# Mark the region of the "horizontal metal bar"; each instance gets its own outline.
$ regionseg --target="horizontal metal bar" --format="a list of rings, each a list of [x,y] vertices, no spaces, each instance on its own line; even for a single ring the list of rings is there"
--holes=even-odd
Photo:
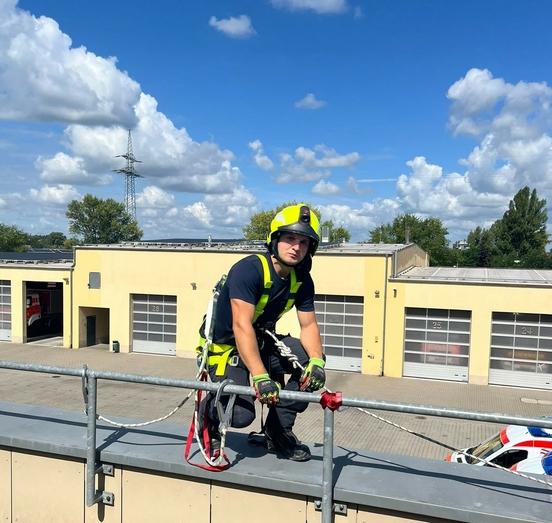
[[[552,429],[552,416],[547,419],[543,418],[535,418],[521,417],[496,413],[488,413],[473,411],[468,411],[402,403],[393,403],[375,400],[366,400],[354,398],[344,398],[342,402],[343,406],[407,413],[441,417],[509,424],[528,426],[535,426]]]
[[[383,401],[343,397],[343,406],[357,407],[378,410],[442,417],[498,423],[541,427],[552,429],[552,419],[520,417],[498,413],[488,413],[402,403],[394,403]],[[99,379],[191,389],[198,389],[216,393],[221,384],[192,380],[184,380],[120,373],[115,372],[56,367],[26,363],[20,363],[5,361],[0,361],[0,368],[82,377],[84,375],[93,376]],[[320,395],[316,393],[311,393],[281,390],[280,395],[282,399],[301,401],[311,403],[319,403]],[[257,394],[252,387],[233,385],[228,385],[224,387],[226,393],[244,395],[253,397]]]
[[[220,387],[220,383],[216,383],[193,380],[185,380],[155,377],[105,371],[99,371],[88,369],[88,375],[93,376],[99,379],[164,386],[191,389],[198,389],[216,393]],[[296,400],[312,403],[319,403],[321,397],[317,394],[304,392],[291,391],[281,390],[280,395],[281,399]],[[227,385],[223,388],[225,393],[242,395],[256,397],[255,389],[251,387],[235,385]]]
[[[74,368],[58,367],[38,364],[13,362],[0,360],[0,368],[3,368],[11,370],[17,370],[44,373],[63,375],[82,377],[85,372],[82,368]]]

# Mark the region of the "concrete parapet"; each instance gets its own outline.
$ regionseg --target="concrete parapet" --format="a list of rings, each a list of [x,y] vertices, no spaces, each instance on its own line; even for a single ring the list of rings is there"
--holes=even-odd
[[[84,461],[86,454],[86,417],[83,413],[18,404],[0,403],[0,521],[24,523],[56,522],[115,523],[166,522],[235,523],[259,516],[266,523],[312,523],[320,521],[320,513],[315,511],[315,500],[321,495],[322,446],[312,444],[313,458],[309,463],[296,463],[278,459],[261,448],[249,446],[244,434],[229,434],[228,454],[233,466],[225,472],[213,473],[188,465],[183,458],[186,427],[164,424],[140,429],[114,429],[99,423],[97,442],[100,462],[114,464],[114,477],[100,475],[98,487],[114,493],[114,507],[99,505],[86,509],[84,495]],[[334,462],[334,498],[337,505],[346,508],[347,515],[336,515],[336,523],[429,521],[502,522],[548,522],[552,506],[550,489],[496,470],[336,447]]]

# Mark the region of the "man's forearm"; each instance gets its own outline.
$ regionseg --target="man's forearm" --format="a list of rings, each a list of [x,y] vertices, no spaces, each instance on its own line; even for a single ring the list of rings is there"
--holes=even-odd
[[[267,373],[261,359],[255,332],[252,326],[245,325],[245,326],[234,325],[234,335],[238,352],[243,362],[249,371],[253,376]]]
[[[303,327],[301,330],[300,340],[307,354],[311,358],[323,358],[323,351],[320,334],[319,328],[316,322],[311,324]]]

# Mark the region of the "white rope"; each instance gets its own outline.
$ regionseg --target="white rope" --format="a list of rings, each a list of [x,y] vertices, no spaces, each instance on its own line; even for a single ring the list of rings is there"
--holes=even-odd
[[[470,454],[466,452],[462,452],[462,454],[487,465],[524,478],[547,486],[552,487],[552,483],[547,481],[538,479],[520,472],[512,470],[489,461]],[[282,356],[288,359],[292,364],[294,368],[305,370],[298,361],[297,356],[292,353],[290,348],[280,340],[270,331],[265,328],[264,332],[271,336],[275,343],[275,345]],[[403,431],[407,432],[413,435],[427,440],[427,437],[399,424],[375,414],[361,407],[354,407],[358,410],[376,419]],[[448,447],[444,443],[438,442],[431,438],[431,441],[443,447]],[[331,393],[331,389],[325,388],[327,392]]]
[[[182,401],[167,414],[161,417],[155,419],[140,423],[129,423],[127,424],[114,421],[102,415],[97,414],[97,419],[102,421],[113,426],[120,428],[133,428],[142,427],[163,421],[167,419],[176,413],[189,399],[195,391],[193,389]]]

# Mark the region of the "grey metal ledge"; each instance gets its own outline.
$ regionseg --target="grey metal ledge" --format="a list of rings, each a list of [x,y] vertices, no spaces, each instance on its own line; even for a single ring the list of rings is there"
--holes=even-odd
[[[334,458],[334,501],[458,521],[483,523],[546,522],[552,519],[552,489],[498,470],[374,452],[336,447]],[[117,429],[98,422],[97,442],[101,462],[233,484],[319,498],[322,473],[322,445],[312,444],[313,459],[305,464],[279,459],[262,448],[248,445],[245,434],[229,433],[227,453],[233,467],[223,473],[212,473],[187,464],[182,456],[188,427],[163,423],[139,429]],[[85,460],[86,456],[86,416],[82,413],[51,408],[0,402],[0,446],[16,451],[33,451]],[[197,454],[193,457],[196,462],[202,458]]]

